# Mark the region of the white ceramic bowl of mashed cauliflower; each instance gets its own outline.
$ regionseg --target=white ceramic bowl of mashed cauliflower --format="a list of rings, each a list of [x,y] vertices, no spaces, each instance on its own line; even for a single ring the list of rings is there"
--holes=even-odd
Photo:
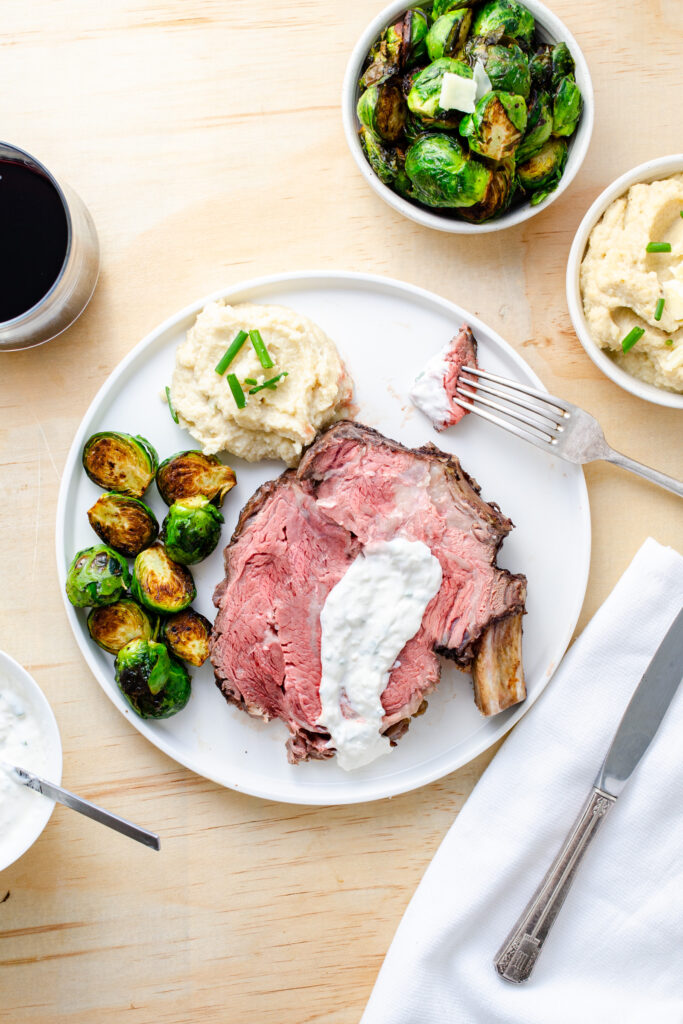
[[[569,310],[577,336],[593,362],[618,385],[637,396],[664,406],[683,408],[683,153],[647,161],[618,178],[597,198],[584,217],[577,232],[569,256],[566,285]]]
[[[57,784],[61,782],[62,752],[58,727],[54,715],[46,698],[32,677],[10,656],[0,650],[0,761],[25,768]],[[0,767],[0,871],[8,867],[30,848],[42,833],[53,811],[54,802],[19,784]]]

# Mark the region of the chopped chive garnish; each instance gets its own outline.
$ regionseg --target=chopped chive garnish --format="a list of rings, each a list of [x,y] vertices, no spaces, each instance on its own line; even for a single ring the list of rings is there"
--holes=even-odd
[[[665,344],[668,346],[673,346],[673,339],[671,338],[667,339],[666,338]],[[682,215],[683,217],[683,212]]]
[[[662,297],[660,297],[657,303],[654,314],[654,319],[660,322],[662,315],[665,305],[665,299]]]
[[[171,398],[169,386],[166,386],[165,390],[168,407],[173,420],[177,425],[179,422],[178,416],[173,406]]]
[[[670,253],[672,250],[671,244],[667,242],[649,242],[646,247],[646,251],[649,253]]]
[[[275,390],[279,381],[288,375],[288,371],[284,371],[274,377],[254,387],[250,388],[249,393],[251,395],[255,394],[264,389]]]
[[[683,210],[680,211],[680,215],[683,219]]]
[[[215,372],[221,375],[225,372],[230,364],[237,355],[248,336],[247,332],[240,330],[231,344],[215,368]]]
[[[249,330],[249,335],[256,354],[263,368],[272,368],[274,364],[268,352],[258,329]]]
[[[259,382],[255,379],[251,378],[245,378],[244,381],[246,384],[253,385],[257,385],[258,383]]]
[[[643,328],[636,326],[624,337],[621,344],[623,352],[627,352],[638,342],[645,332]]]
[[[246,399],[242,388],[234,372],[227,375],[227,381],[238,409],[244,408],[246,404]]]

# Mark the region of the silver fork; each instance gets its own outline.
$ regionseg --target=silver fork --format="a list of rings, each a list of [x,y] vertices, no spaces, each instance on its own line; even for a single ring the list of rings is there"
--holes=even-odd
[[[633,472],[683,498],[683,482],[640,463],[612,449],[607,443],[600,425],[594,417],[573,404],[544,392],[486,371],[465,366],[458,378],[457,393],[463,397],[452,396],[453,402],[464,409],[474,413],[548,452],[578,465],[597,460],[608,461]]]

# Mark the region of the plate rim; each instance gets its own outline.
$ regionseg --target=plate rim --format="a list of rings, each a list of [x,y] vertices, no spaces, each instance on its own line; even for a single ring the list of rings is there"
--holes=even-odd
[[[225,780],[197,765],[192,757],[179,756],[165,736],[148,733],[145,719],[140,719],[120,704],[116,692],[105,687],[100,681],[94,646],[83,636],[76,614],[65,593],[64,531],[67,494],[75,466],[79,461],[86,426],[116,382],[134,361],[161,336],[212,301],[233,299],[241,294],[268,287],[307,282],[314,284],[353,283],[410,295],[424,303],[437,306],[490,336],[540,389],[547,391],[542,381],[521,355],[492,328],[458,304],[420,286],[388,276],[348,270],[298,270],[260,276],[226,286],[190,303],[166,318],[153,328],[116,364],[98,389],[81,418],[70,446],[61,476],[56,512],[55,551],[60,590],[70,628],[79,649],[100,688],[118,711],[150,742],[173,761],[222,787],[262,799],[299,806],[340,806],[386,799],[419,789],[455,772],[482,754],[502,738],[527,713],[549,684],[567,650],[584,603],[591,562],[592,535],[589,496],[584,474],[580,466],[567,465],[575,470],[580,496],[579,509],[585,554],[582,577],[574,608],[556,655],[534,695],[529,697],[487,737],[481,748],[458,759],[444,771],[439,767],[406,783],[403,772],[393,778],[392,784],[381,780],[372,785],[369,779],[357,796],[351,784],[340,793],[331,792],[327,798],[320,791],[320,785],[306,793],[276,792],[258,784],[256,775],[253,784]]]

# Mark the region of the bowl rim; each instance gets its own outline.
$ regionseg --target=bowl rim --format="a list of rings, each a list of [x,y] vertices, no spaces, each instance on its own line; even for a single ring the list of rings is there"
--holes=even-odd
[[[63,754],[59,727],[49,701],[36,681],[24,667],[5,651],[0,650],[0,671],[4,670],[8,675],[18,679],[30,694],[40,711],[47,741],[50,780],[59,786],[62,776]],[[33,828],[27,831],[25,839],[12,850],[11,860],[0,860],[0,872],[9,867],[22,857],[42,834],[54,810],[55,803],[45,798],[43,813],[36,816]]]
[[[666,391],[635,377],[617,365],[594,341],[586,322],[580,288],[580,268],[587,246],[590,234],[610,204],[622,195],[634,184],[651,182],[683,171],[683,152],[647,160],[627,171],[614,180],[598,195],[584,215],[575,234],[568,257],[566,273],[566,296],[571,320],[576,334],[587,355],[602,372],[621,388],[642,399],[665,407],[683,408],[683,394]]]
[[[342,119],[347,145],[362,175],[378,196],[397,212],[422,226],[452,234],[480,234],[498,231],[520,224],[544,210],[563,194],[575,178],[584,161],[592,136],[594,120],[594,93],[589,69],[581,48],[563,21],[539,0],[521,0],[550,38],[566,42],[575,61],[577,81],[583,96],[583,110],[577,130],[572,140],[566,167],[558,187],[542,202],[532,207],[529,202],[495,220],[477,224],[445,216],[417,206],[400,196],[380,181],[366,160],[358,139],[356,120],[356,88],[360,69],[372,44],[386,26],[402,12],[410,7],[409,0],[393,0],[390,4],[382,9],[366,27],[353,48],[347,64],[342,87]]]

